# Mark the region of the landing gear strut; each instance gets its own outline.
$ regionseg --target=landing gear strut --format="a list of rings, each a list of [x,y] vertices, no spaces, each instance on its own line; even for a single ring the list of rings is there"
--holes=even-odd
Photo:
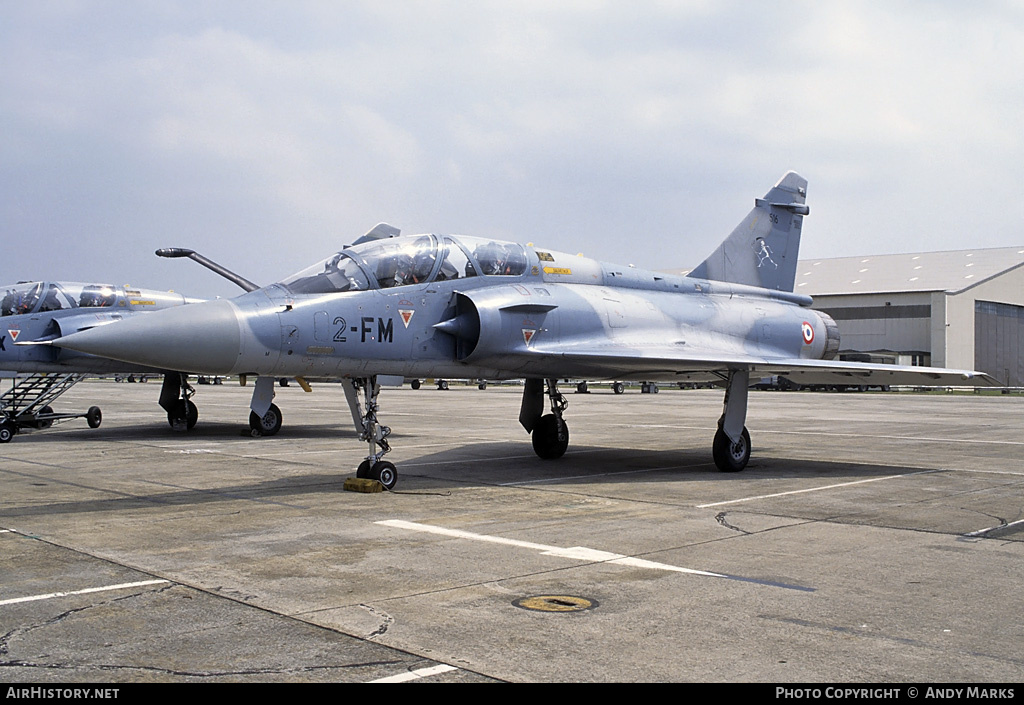
[[[343,386],[357,432],[359,432],[361,440],[369,443],[369,454],[357,468],[357,478],[376,479],[389,491],[397,484],[398,473],[394,464],[381,458],[391,450],[387,438],[391,432],[390,427],[379,424],[377,417],[378,405],[377,401],[381,387],[376,376],[365,378],[343,380]],[[360,391],[364,401],[360,402]]]

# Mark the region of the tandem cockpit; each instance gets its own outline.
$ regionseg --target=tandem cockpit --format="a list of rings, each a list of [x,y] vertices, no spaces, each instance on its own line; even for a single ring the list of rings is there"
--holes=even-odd
[[[105,314],[114,311],[150,311],[199,301],[176,293],[103,284],[47,281],[29,281],[8,285],[0,285],[0,314],[4,317],[31,314],[68,312],[80,309],[102,309]]]
[[[372,289],[383,289],[484,276],[520,276],[527,270],[526,250],[519,244],[466,236],[439,236],[430,234],[377,240],[351,246],[285,280],[282,284],[294,294],[332,293]]]
[[[38,282],[24,282],[0,287],[3,294],[0,304],[0,315],[7,316],[46,312],[61,311],[79,308],[101,308],[114,306],[118,300],[117,291],[110,285],[36,281]]]

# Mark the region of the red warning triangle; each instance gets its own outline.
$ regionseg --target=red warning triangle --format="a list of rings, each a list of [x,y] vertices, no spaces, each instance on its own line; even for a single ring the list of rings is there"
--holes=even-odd
[[[402,320],[405,327],[408,328],[410,321],[413,316],[415,311],[411,309],[398,309]]]
[[[536,329],[522,329],[524,340],[527,345],[529,345],[536,332]]]
[[[18,337],[20,334],[20,329],[9,329],[7,331],[11,338],[13,342],[16,342]]]

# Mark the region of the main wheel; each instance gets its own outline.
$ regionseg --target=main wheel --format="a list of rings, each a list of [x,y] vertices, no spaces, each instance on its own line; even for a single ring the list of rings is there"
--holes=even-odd
[[[410,385],[413,390],[417,390],[421,387],[421,383],[419,379],[413,379],[410,384]]]
[[[391,490],[397,484],[398,474],[395,465],[388,461],[381,460],[374,464],[369,471],[369,476],[373,479],[378,480],[387,490]]]
[[[0,422],[0,443],[7,443],[11,441],[16,432],[17,428],[13,423],[6,421]]]
[[[449,389],[449,384],[447,380],[440,380],[437,384],[437,389],[443,391]]]
[[[624,393],[624,387],[623,383],[619,382],[612,383],[612,389],[615,394],[620,394]]]
[[[191,430],[196,424],[198,417],[198,411],[196,405],[189,400],[179,399],[174,405],[167,415],[170,426],[177,431],[182,431]]]
[[[92,406],[87,410],[86,419],[89,427],[94,429],[99,427],[101,425],[102,417],[101,409],[97,406]]]
[[[34,426],[38,429],[49,429],[53,424],[53,419],[47,418],[37,419]],[[39,415],[46,416],[53,414],[53,409],[49,406],[45,406],[40,410]]]
[[[566,423],[553,414],[547,414],[541,418],[532,433],[532,444],[536,454],[543,459],[558,459],[566,452],[569,441],[569,431]]]
[[[266,436],[273,436],[279,431],[282,425],[282,415],[279,408],[275,404],[271,404],[267,411],[262,417],[253,412],[250,413],[249,422],[250,427],[253,437]]]
[[[713,443],[713,457],[716,465],[722,472],[737,472],[743,470],[748,463],[751,453],[751,447],[749,434],[746,428],[743,428],[740,440],[734,443],[720,426],[715,435]]]

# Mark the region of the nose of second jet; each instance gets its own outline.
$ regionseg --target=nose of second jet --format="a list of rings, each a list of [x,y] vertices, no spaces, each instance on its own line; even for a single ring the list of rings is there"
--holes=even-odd
[[[53,341],[53,345],[112,359],[162,369],[202,373],[229,374],[240,355],[240,335],[237,315],[233,306],[228,301],[219,300],[182,306],[134,316],[127,319],[71,334]]]

